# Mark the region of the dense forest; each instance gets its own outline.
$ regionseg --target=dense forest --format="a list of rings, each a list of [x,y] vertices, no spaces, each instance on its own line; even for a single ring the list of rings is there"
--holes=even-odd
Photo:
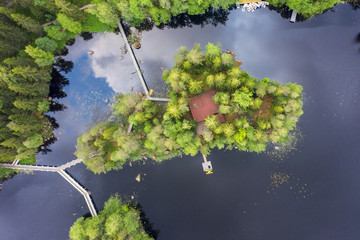
[[[129,204],[123,203],[118,196],[111,197],[105,202],[103,210],[99,212],[98,216],[84,219],[83,217],[79,218],[73,225],[70,230],[69,236],[71,240],[103,239],[125,239],[152,240],[153,238],[145,231],[142,220],[143,220],[139,210]]]
[[[209,43],[203,53],[198,43],[189,51],[184,47],[178,48],[178,53],[174,58],[175,64],[174,69],[163,71],[163,78],[170,88],[169,96],[171,100],[168,104],[151,102],[141,94],[132,94],[118,95],[113,106],[113,113],[108,122],[102,122],[98,124],[78,139],[76,156],[82,158],[89,169],[96,173],[102,173],[114,169],[120,169],[126,162],[149,158],[160,161],[184,154],[195,156],[200,152],[207,156],[212,148],[225,149],[238,149],[243,151],[260,152],[265,151],[267,142],[280,143],[286,142],[290,130],[294,129],[297,119],[302,113],[302,86],[290,83],[284,85],[266,78],[259,80],[251,76],[239,68],[240,62],[233,57],[234,53],[221,52],[220,46]],[[222,123],[215,114],[209,116],[202,122],[196,122],[190,112],[189,99],[198,95],[211,91],[215,91],[212,101],[218,105],[217,113],[225,116]]]

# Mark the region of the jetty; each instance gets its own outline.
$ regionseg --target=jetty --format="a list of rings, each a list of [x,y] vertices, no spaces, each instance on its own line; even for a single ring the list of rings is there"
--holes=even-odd
[[[58,173],[79,192],[82,194],[89,209],[92,216],[97,216],[97,212],[89,192],[82,186],[69,174],[65,171],[66,169],[76,165],[80,163],[84,160],[80,159],[76,159],[74,160],[69,162],[63,165],[59,166],[34,165],[24,165],[18,164],[20,160],[15,160],[13,163],[9,164],[0,164],[0,167],[5,168],[20,170],[34,171],[51,172],[56,172]]]
[[[294,23],[295,21],[296,23],[297,12],[294,10],[293,10],[291,15],[290,22]]]
[[[205,155],[203,153],[202,155],[204,162],[202,164],[203,169],[206,173],[207,174],[211,174],[213,173],[213,169],[212,166],[211,161],[207,161],[207,159]]]

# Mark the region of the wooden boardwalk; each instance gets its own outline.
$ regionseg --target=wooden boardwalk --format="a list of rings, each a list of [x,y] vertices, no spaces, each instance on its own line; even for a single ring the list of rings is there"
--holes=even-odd
[[[86,202],[92,216],[97,216],[97,213],[94,205],[90,197],[90,196],[89,192],[85,189],[78,183],[67,173],[63,170],[59,170],[58,173],[68,182],[77,190],[82,194]]]
[[[84,198],[92,216],[96,216],[97,212],[90,196],[89,192],[83,187],[72,177],[64,170],[84,161],[81,159],[76,159],[74,160],[69,162],[63,165],[59,166],[54,166],[32,165],[19,165],[17,160],[13,162],[15,163],[9,164],[0,164],[0,167],[12,169],[22,170],[35,171],[52,172],[56,172],[58,173],[69,183],[78,191],[82,194]]]
[[[136,69],[136,71],[140,80],[144,91],[146,96],[149,97],[149,91],[145,81],[139,67],[139,65],[136,59],[132,49],[128,41],[124,30],[122,26],[121,22],[119,22],[118,26],[120,30],[122,36],[128,51],[130,55]]]
[[[121,23],[119,23],[118,26],[120,30],[122,36],[128,51],[130,55],[134,65],[136,69],[136,71],[141,82],[143,90],[144,90],[146,96],[146,100],[157,101],[167,102],[172,101],[168,98],[160,98],[152,97],[150,96],[148,87],[139,67],[139,66],[138,62],[130,45],[128,41],[124,30]]]

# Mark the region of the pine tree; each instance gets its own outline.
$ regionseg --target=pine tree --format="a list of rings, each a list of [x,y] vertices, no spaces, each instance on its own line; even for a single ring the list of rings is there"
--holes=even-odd
[[[47,52],[54,53],[57,48],[57,42],[53,40],[48,37],[42,37],[44,38],[39,38],[35,40],[35,44],[41,49]]]
[[[26,17],[26,16],[22,14],[14,13],[15,14],[11,14],[12,19],[15,21],[21,26],[31,32],[33,32],[39,34],[42,32],[42,28],[39,24],[39,23],[29,17]]]
[[[71,32],[77,34],[81,33],[82,29],[81,23],[70,18],[66,15],[62,13],[58,13],[57,15],[57,19],[60,23],[64,29],[66,29]]]
[[[65,0],[55,0],[55,3],[58,8],[60,8],[60,12],[64,13],[67,16],[77,21],[83,22],[85,19],[85,13],[82,11],[76,6],[74,6],[70,3]]]
[[[116,12],[112,6],[105,2],[101,3],[96,4],[96,6],[89,8],[88,7],[85,11],[98,17],[99,20],[104,23],[112,27],[117,27],[117,26],[120,21],[120,20]]]
[[[30,45],[29,45],[25,47],[25,52],[29,54],[29,56],[31,56],[40,67],[52,65],[54,60],[55,60],[54,56],[52,53],[43,51],[44,50],[37,48],[39,47],[34,47]]]

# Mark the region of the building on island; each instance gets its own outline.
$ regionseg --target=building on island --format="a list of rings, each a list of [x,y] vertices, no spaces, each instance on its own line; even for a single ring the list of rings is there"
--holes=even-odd
[[[212,99],[216,92],[215,90],[212,90],[205,93],[193,97],[188,100],[189,102],[190,109],[193,117],[196,122],[200,122],[204,121],[206,117],[216,114],[219,108],[219,105],[213,102]],[[225,117],[221,114],[217,114],[217,117],[221,123],[225,122]]]

